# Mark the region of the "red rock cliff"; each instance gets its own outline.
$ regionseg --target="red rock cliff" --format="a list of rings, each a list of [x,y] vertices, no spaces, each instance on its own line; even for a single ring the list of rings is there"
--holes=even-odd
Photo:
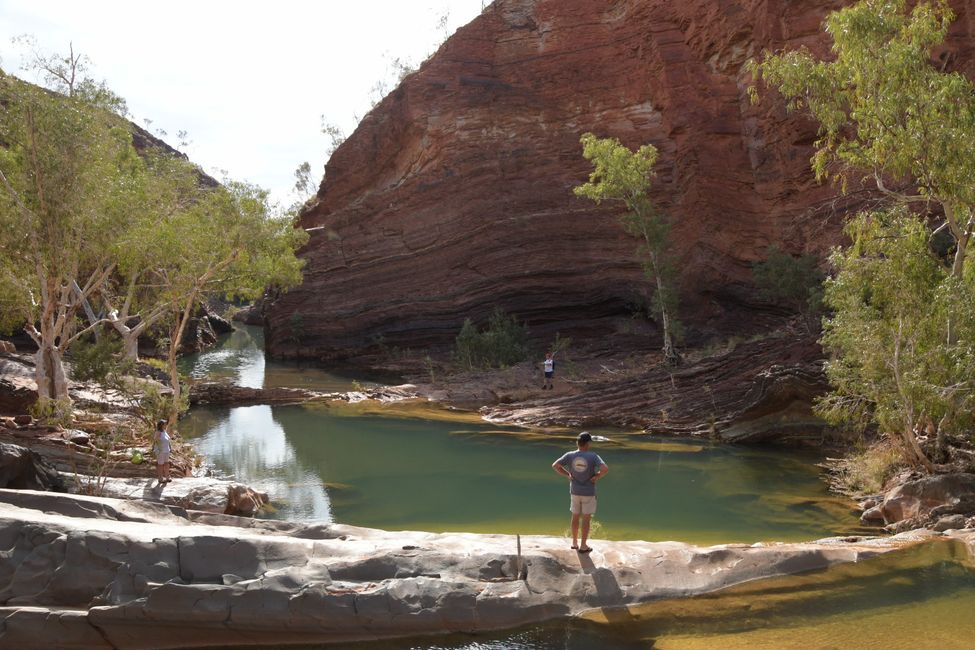
[[[844,2],[798,0],[500,0],[455,34],[437,53],[377,106],[330,159],[318,196],[302,218],[304,228],[318,227],[302,255],[309,261],[304,284],[267,306],[268,346],[271,354],[333,358],[353,355],[380,340],[389,345],[412,347],[451,341],[465,317],[483,321],[496,304],[528,321],[537,333],[586,328],[592,334],[609,334],[651,295],[638,261],[637,242],[621,232],[616,209],[572,197],[571,188],[586,178],[589,166],[580,155],[579,136],[586,131],[619,138],[631,147],[650,142],[661,150],[653,198],[673,219],[674,254],[679,263],[683,319],[698,333],[743,331],[763,325],[772,311],[752,296],[750,267],[773,242],[791,251],[823,251],[837,240],[842,215],[857,205],[859,194],[837,198],[837,189],[816,185],[808,168],[814,126],[802,117],[787,114],[780,99],[770,94],[756,107],[748,103],[746,61],[763,50],[807,46],[822,55],[829,45],[820,27],[825,14]],[[954,3],[959,15],[949,44],[956,60],[971,65],[971,0]]]

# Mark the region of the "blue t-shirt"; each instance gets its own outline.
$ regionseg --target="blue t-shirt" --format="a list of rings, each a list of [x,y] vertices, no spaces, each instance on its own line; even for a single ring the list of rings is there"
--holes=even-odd
[[[581,496],[595,496],[596,484],[591,481],[592,477],[597,473],[600,466],[604,464],[601,458],[593,451],[576,451],[565,453],[556,463],[568,471],[571,477],[570,488],[570,494]]]

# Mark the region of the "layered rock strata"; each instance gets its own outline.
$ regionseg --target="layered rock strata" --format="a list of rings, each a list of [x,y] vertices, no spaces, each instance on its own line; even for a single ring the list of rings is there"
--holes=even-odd
[[[788,114],[780,97],[768,92],[757,107],[748,102],[746,61],[762,51],[804,46],[823,56],[829,45],[821,26],[826,13],[847,3],[837,0],[624,0],[609,3],[586,0],[499,0],[449,40],[373,110],[329,160],[319,193],[300,220],[313,236],[301,255],[308,261],[303,285],[267,305],[268,348],[273,355],[327,358],[354,356],[371,347],[423,347],[452,341],[466,316],[483,323],[496,305],[528,322],[540,338],[570,331],[580,340],[615,334],[634,315],[646,311],[651,289],[641,268],[636,241],[624,234],[617,221],[619,208],[574,198],[570,189],[586,178],[589,167],[580,155],[579,136],[586,131],[617,137],[630,147],[650,142],[660,150],[652,199],[674,222],[672,255],[679,271],[683,316],[693,335],[758,331],[782,315],[753,294],[750,266],[774,243],[787,250],[821,252],[838,241],[842,217],[870,197],[858,187],[843,197],[835,187],[816,185],[808,166],[816,126],[800,115]],[[958,15],[942,58],[947,67],[973,72],[972,0],[951,2]]]
[[[794,574],[872,558],[899,550],[925,537],[905,536],[883,539],[829,540],[802,544],[696,547],[674,542],[598,542],[591,557],[571,552],[563,538],[523,537],[520,559],[512,536],[381,531],[345,526],[262,521],[191,512],[155,504],[25,491],[0,491],[0,645],[7,647],[145,648],[320,643],[500,629],[603,610],[603,614],[663,598],[689,597],[772,576]],[[967,533],[956,537],[971,544]]]
[[[482,407],[481,414],[491,422],[524,426],[561,426],[588,427],[604,425],[643,428],[652,433],[678,435],[701,435],[729,442],[819,442],[830,433],[829,426],[812,412],[813,399],[826,389],[818,346],[807,337],[786,336],[744,342],[728,352],[711,356],[675,369],[662,364],[625,379],[610,378],[589,383],[579,393]]]

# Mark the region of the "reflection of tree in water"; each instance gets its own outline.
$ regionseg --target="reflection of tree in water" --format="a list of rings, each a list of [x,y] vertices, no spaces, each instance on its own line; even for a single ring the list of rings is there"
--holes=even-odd
[[[206,428],[207,433],[193,441],[198,450],[214,463],[218,470],[269,494],[280,510],[276,515],[286,518],[316,519],[331,520],[331,508],[322,481],[315,473],[308,470],[286,439],[285,430],[272,416],[272,407],[261,405],[233,408],[217,421]],[[194,420],[199,416],[213,420],[214,414],[198,408],[187,420]],[[193,422],[194,428],[203,429],[202,423]]]

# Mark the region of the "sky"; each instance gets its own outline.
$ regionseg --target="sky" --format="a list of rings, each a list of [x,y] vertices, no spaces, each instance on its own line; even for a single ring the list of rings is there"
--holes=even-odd
[[[33,82],[40,79],[21,70],[24,49],[10,42],[19,35],[33,35],[43,53],[66,53],[70,44],[92,61],[89,77],[106,81],[112,90],[126,99],[134,123],[168,133],[162,138],[176,147],[178,131],[187,131],[190,144],[181,149],[212,175],[248,181],[271,190],[273,198],[286,207],[299,197],[293,195],[294,169],[305,160],[311,163],[316,186],[321,177],[331,139],[321,132],[322,118],[349,133],[372,106],[377,80],[395,86],[392,60],[398,58],[418,64],[437,49],[446,36],[481,13],[483,0],[280,0],[270,1],[238,0],[173,0],[150,2],[139,0],[0,0],[0,68]]]

